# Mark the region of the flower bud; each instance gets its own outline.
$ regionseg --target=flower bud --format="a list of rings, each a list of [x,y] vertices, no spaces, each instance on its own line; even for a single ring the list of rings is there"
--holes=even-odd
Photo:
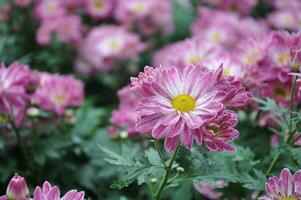
[[[22,200],[28,198],[29,194],[29,191],[25,178],[20,176],[17,174],[15,174],[13,178],[10,181],[8,185],[6,193],[8,200]]]
[[[177,172],[182,173],[185,171],[184,168],[180,167],[178,167],[176,168]]]
[[[120,138],[122,139],[126,139],[128,136],[128,132],[124,131],[121,131],[120,134]]]
[[[150,182],[153,184],[157,182],[157,179],[156,178],[152,178],[151,180],[150,178]]]

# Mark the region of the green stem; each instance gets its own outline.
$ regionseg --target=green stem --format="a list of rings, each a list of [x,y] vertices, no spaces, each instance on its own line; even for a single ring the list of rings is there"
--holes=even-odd
[[[293,114],[294,96],[295,92],[296,84],[298,77],[296,76],[295,75],[294,80],[291,88],[290,95],[290,116],[289,125],[288,136],[283,143],[288,144],[290,143],[292,139],[294,134],[293,127],[293,121],[292,123]],[[281,153],[277,153],[273,159],[273,160],[270,165],[266,173],[266,176],[270,175],[270,174],[274,168],[277,162],[279,161]]]
[[[167,185],[168,178],[170,174],[172,166],[174,162],[178,152],[179,148],[180,145],[178,145],[176,149],[173,153],[166,167],[165,168],[165,173],[163,178],[158,189],[157,190],[153,198],[155,199],[153,200],[160,200],[161,196],[162,193],[164,189]]]
[[[155,143],[155,147],[162,162],[165,168],[167,167],[165,161],[161,152],[159,143],[156,139],[154,142]]]

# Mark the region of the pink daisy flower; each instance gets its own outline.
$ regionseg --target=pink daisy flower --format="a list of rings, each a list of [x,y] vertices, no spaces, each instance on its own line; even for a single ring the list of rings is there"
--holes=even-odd
[[[289,169],[286,168],[281,171],[279,179],[278,177],[270,177],[265,187],[267,194],[266,196],[263,196],[258,199],[261,200],[297,200],[301,199],[301,170],[297,171],[294,175],[291,174]]]
[[[137,58],[138,54],[145,49],[145,45],[140,41],[140,37],[136,34],[132,33],[128,31],[123,27],[111,25],[104,25],[94,28],[88,33],[87,37],[83,40],[82,47],[80,50],[80,55],[81,59],[90,64],[86,66],[93,68],[88,71],[106,72],[112,70],[114,63],[128,59],[133,59]]]
[[[108,17],[111,13],[115,5],[115,1],[113,0],[89,0],[85,1],[85,9],[86,13],[93,17],[93,18],[100,19]]]
[[[225,10],[229,10],[231,11],[240,13],[245,15],[249,14],[256,5],[257,4],[257,0],[205,0],[205,2],[222,9]]]
[[[140,74],[137,78],[131,78],[133,90],[142,97],[137,107],[137,113],[139,117],[136,126],[137,131],[144,133],[151,133],[152,137],[157,139],[161,138],[165,138],[165,147],[168,152],[173,151],[179,143],[183,144],[186,148],[191,148],[194,140],[201,145],[204,135],[203,126],[208,123],[216,119],[219,114],[222,113],[225,107],[222,101],[230,101],[231,97],[233,100],[237,94],[230,93],[222,85],[230,83],[222,79],[222,67],[215,71],[208,71],[207,69],[197,66],[190,66],[181,71],[174,67],[167,68],[161,67],[155,69],[146,67],[145,72]]]
[[[63,16],[66,12],[65,8],[62,5],[61,1],[59,0],[39,0],[37,1],[36,2],[35,9],[35,13],[38,18],[38,19],[42,20],[52,18],[57,18]]]
[[[62,197],[60,197],[60,189],[56,186],[51,186],[47,181],[43,184],[42,188],[38,186],[38,188],[37,186],[34,192],[33,199],[34,200],[84,200],[84,192],[77,192],[76,190],[72,190],[68,192]]]
[[[203,196],[211,200],[218,200],[222,197],[223,193],[215,191],[219,187],[225,187],[227,184],[223,181],[217,181],[216,185],[218,186],[216,187],[213,186],[213,185],[203,182],[194,182],[193,185],[196,190]]]
[[[26,7],[30,5],[32,1],[33,0],[14,0],[14,4],[17,6],[22,7]]]
[[[126,130],[129,135],[136,135],[137,133],[136,128],[135,130],[135,125],[138,117],[135,111],[135,109],[137,105],[137,95],[131,90],[130,86],[127,86],[118,91],[118,95],[120,103],[118,109],[112,112],[111,123],[114,127],[118,127],[121,130]]]
[[[28,67],[17,62],[14,62],[6,68],[4,64],[0,64],[0,109],[5,113],[11,115],[14,119],[17,126],[19,126],[24,116],[26,105],[28,101],[29,95],[35,87],[36,76],[32,73]]]
[[[40,79],[41,77],[40,83],[35,93],[32,98],[32,103],[37,104],[41,108],[46,110],[53,111],[60,115],[62,115],[65,109],[69,107],[76,107],[80,106],[83,102],[84,94],[84,90],[83,92],[84,87],[82,82],[73,78],[72,76],[63,76],[55,74],[54,75],[46,73],[40,73]]]

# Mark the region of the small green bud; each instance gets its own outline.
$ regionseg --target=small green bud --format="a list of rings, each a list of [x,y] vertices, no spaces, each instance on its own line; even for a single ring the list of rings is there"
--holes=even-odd
[[[149,181],[153,184],[157,182],[157,178],[153,178]]]
[[[176,168],[177,172],[182,173],[185,171],[184,168],[180,167],[178,167]]]
[[[27,109],[27,115],[31,117],[35,117],[39,116],[40,112],[40,110],[39,109],[34,107],[31,107]]]
[[[128,132],[126,131],[121,131],[120,134],[120,138],[122,139],[126,139],[128,136]]]

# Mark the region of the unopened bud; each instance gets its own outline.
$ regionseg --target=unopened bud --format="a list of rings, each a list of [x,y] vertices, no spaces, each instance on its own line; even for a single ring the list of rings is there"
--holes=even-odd
[[[149,181],[153,184],[157,182],[157,179],[155,178],[153,178]]]
[[[40,112],[40,110],[39,109],[34,107],[31,107],[27,109],[27,115],[31,117],[35,117],[39,116]]]
[[[28,198],[29,194],[29,191],[25,178],[20,176],[17,174],[15,174],[13,178],[10,181],[8,185],[6,193],[8,200],[20,200]]]
[[[177,172],[182,173],[185,171],[184,168],[180,167],[178,167],[176,168]]]
[[[124,139],[128,137],[128,132],[124,131],[121,131],[120,134],[120,138]]]

